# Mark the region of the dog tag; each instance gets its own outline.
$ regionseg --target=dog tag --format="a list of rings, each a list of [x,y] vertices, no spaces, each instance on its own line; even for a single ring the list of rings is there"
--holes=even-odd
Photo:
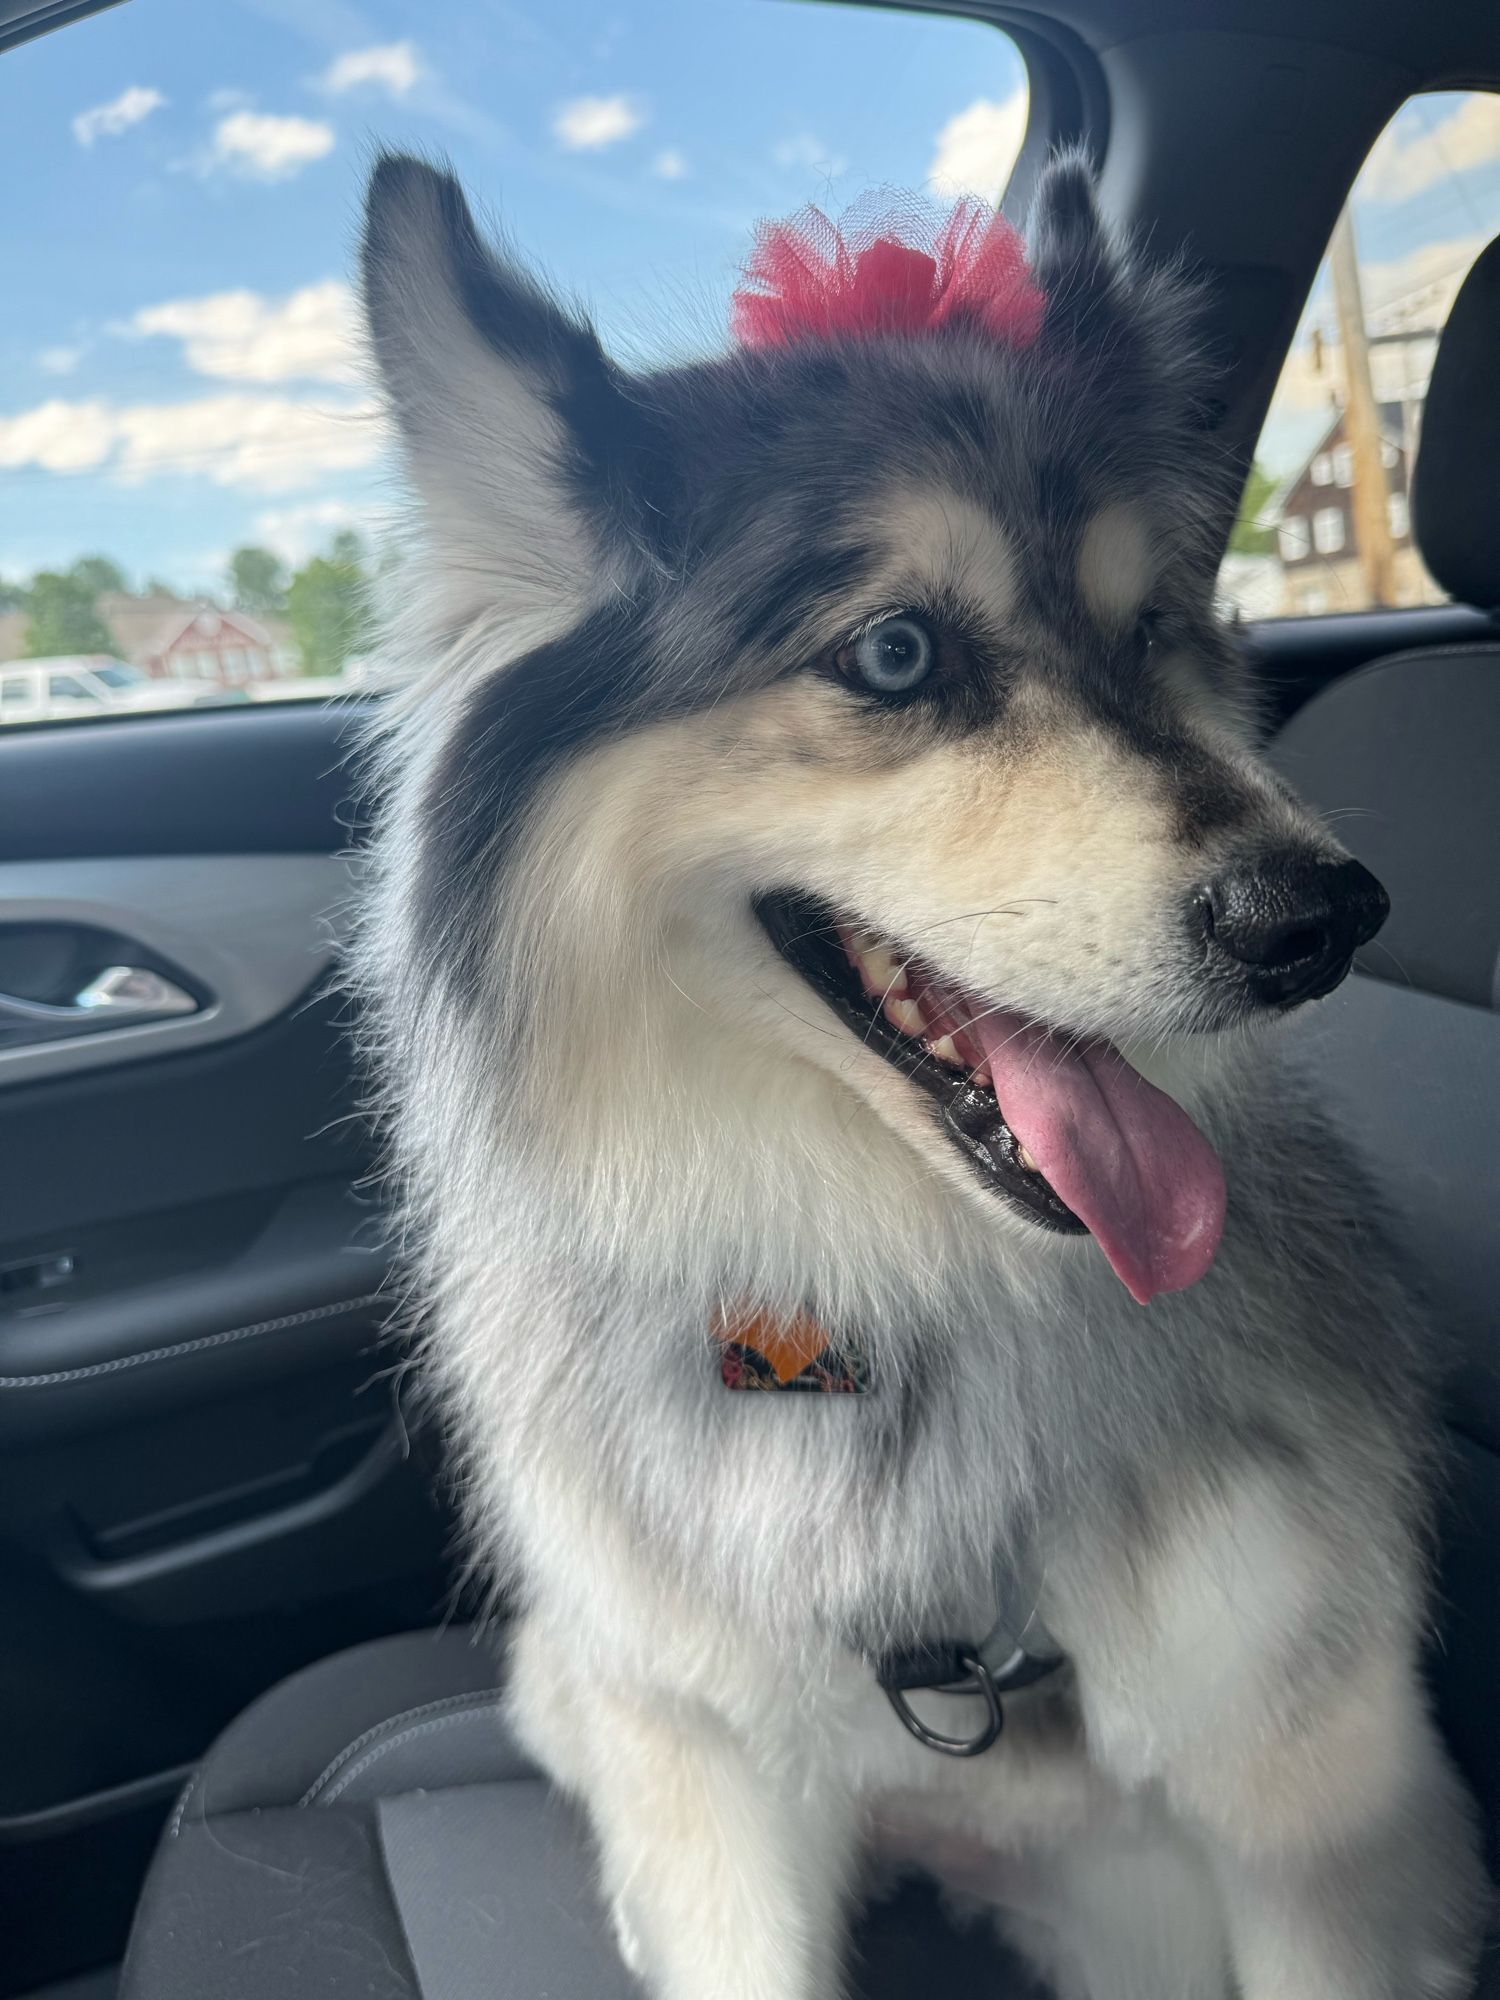
[[[836,1340],[804,1309],[785,1319],[753,1308],[733,1316],[717,1315],[714,1333],[720,1348],[720,1375],[728,1389],[847,1394],[867,1393],[870,1387],[868,1359],[858,1344],[847,1339]]]

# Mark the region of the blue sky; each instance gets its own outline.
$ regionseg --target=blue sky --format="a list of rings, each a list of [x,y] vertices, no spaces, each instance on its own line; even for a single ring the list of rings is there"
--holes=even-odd
[[[136,0],[29,45],[0,62],[0,174],[28,194],[0,219],[0,267],[12,274],[0,342],[0,573],[12,576],[95,549],[187,585],[211,582],[227,548],[267,538],[296,556],[383,495],[377,440],[348,369],[345,293],[363,173],[379,141],[448,153],[472,192],[555,277],[593,305],[608,340],[629,356],[684,353],[721,339],[728,291],[755,218],[884,183],[921,186],[946,156],[972,178],[1001,175],[1023,120],[1024,74],[1009,41],[983,24],[769,0],[559,1],[451,0],[441,8],[345,0]]]
[[[526,0],[448,0],[440,7],[356,0],[134,0],[0,60],[0,174],[24,195],[0,216],[0,265],[9,275],[0,344],[0,575],[14,576],[96,550],[190,588],[213,585],[229,548],[256,539],[298,559],[347,522],[365,526],[384,497],[380,439],[354,368],[346,285],[364,167],[380,141],[442,151],[523,248],[593,306],[608,340],[629,359],[688,353],[721,339],[727,295],[755,219],[819,198],[838,208],[874,184],[997,191],[1020,137],[1025,99],[1022,66],[1005,37],[979,22],[775,0]],[[1360,220],[1363,254],[1398,291],[1413,255],[1442,270],[1500,220],[1500,131],[1447,97],[1403,112]],[[1305,397],[1268,440],[1289,457],[1318,414]]]

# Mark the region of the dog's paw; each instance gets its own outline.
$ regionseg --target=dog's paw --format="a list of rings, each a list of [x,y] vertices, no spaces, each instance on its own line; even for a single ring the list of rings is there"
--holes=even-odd
[[[638,1979],[645,1979],[646,1955],[638,1935],[627,1913],[623,1896],[617,1896],[611,1906],[610,1916],[620,1957],[628,1970]]]

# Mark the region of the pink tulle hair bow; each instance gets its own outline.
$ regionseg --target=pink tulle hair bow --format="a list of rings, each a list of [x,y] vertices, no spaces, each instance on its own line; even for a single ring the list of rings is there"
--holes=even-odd
[[[977,200],[962,201],[944,215],[910,199],[902,205],[847,216],[837,224],[812,205],[790,220],[758,224],[754,249],[744,268],[745,284],[733,294],[731,323],[735,339],[748,348],[782,347],[809,339],[851,339],[887,334],[918,335],[963,324],[1011,346],[1028,346],[1039,333],[1046,300],[1031,278],[1020,236],[1004,218]]]

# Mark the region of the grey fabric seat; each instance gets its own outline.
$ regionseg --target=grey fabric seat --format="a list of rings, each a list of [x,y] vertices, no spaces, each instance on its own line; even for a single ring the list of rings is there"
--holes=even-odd
[[[210,1752],[170,1820],[148,1879],[121,1981],[120,2000],[430,2000],[639,2000],[639,1989],[618,1958],[596,1891],[583,1824],[518,1752],[501,1719],[499,1658],[464,1630],[389,1638],[321,1662],[272,1690],[235,1722]],[[1033,1989],[1008,1965],[987,1929],[950,1929],[932,1895],[913,1888],[871,1910],[855,1941],[854,1992],[864,2000],[892,2000],[926,1990],[981,1991],[991,2000],[1019,2000]]]

